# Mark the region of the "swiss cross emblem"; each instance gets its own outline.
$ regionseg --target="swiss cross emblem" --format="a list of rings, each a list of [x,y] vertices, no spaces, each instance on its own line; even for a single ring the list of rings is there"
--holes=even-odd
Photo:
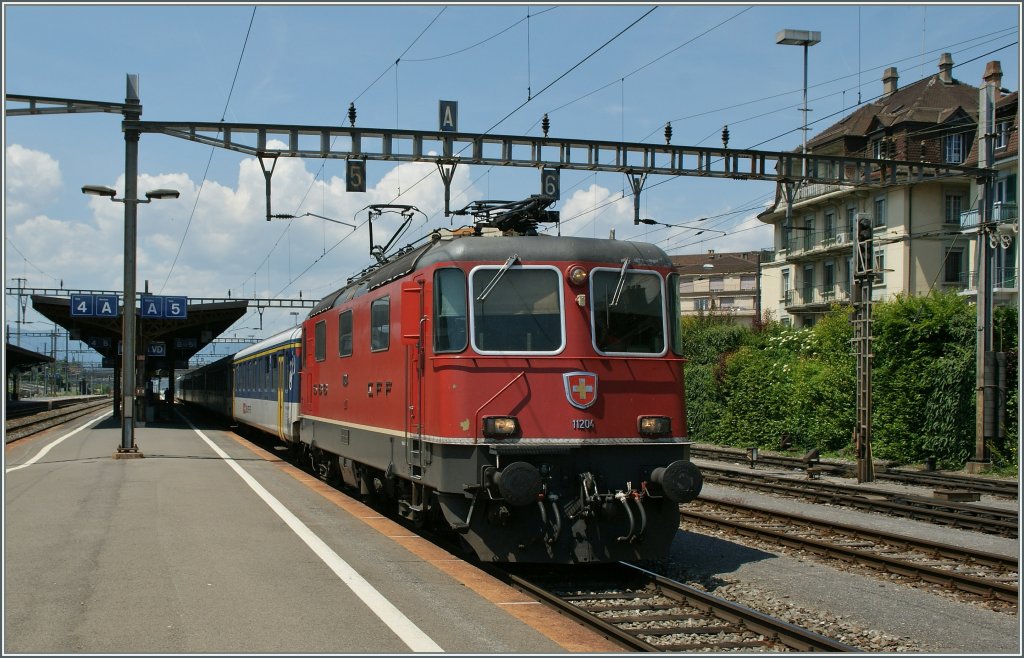
[[[595,373],[587,372],[572,372],[562,374],[566,396],[570,404],[577,408],[584,409],[593,405],[597,398],[598,377]]]

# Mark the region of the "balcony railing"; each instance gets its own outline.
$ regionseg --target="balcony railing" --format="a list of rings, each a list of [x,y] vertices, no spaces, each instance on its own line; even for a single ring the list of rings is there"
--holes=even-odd
[[[845,231],[834,231],[811,231],[805,232],[801,231],[796,235],[791,235],[790,239],[783,245],[784,248],[776,253],[775,260],[791,259],[795,256],[830,250],[851,250],[851,234]]]
[[[1018,210],[1016,202],[994,202],[992,210],[992,221],[996,223],[1010,223],[1018,221]],[[961,230],[977,228],[979,220],[979,213],[978,209],[974,209],[961,213],[960,218]]]
[[[837,283],[832,285],[800,289],[791,289],[784,292],[784,305],[787,309],[815,305],[829,305],[833,303],[845,303],[850,301],[850,287],[848,283]]]
[[[995,267],[992,273],[992,284],[993,290],[1002,291],[1015,291],[1018,287],[1018,269],[1015,267]],[[976,271],[964,272],[960,274],[958,285],[963,289],[976,291],[978,280]]]

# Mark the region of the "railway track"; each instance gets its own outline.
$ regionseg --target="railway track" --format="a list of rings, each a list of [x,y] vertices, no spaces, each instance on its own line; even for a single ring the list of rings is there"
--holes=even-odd
[[[729,534],[759,539],[775,544],[901,576],[914,580],[937,585],[964,593],[1014,604],[1018,604],[1019,566],[1018,559],[890,533],[729,502],[703,495],[697,501],[681,508],[682,522],[723,531]]]
[[[494,574],[560,612],[597,631],[631,651],[638,652],[708,652],[754,650],[768,652],[856,652],[860,650],[829,638],[631,565],[619,564],[575,570],[570,574],[564,569],[519,569],[515,571],[489,568]]]
[[[705,482],[756,490],[768,493],[806,499],[816,502],[840,505],[943,525],[1014,538],[1018,537],[1018,511],[964,503],[956,503],[934,498],[824,482],[817,480],[798,480],[774,476],[762,473],[741,471],[704,465],[701,469]]]
[[[1019,483],[1015,480],[960,476],[942,472],[914,471],[883,466],[875,469],[874,476],[876,480],[895,482],[912,485],[941,488],[950,488],[1001,497],[1017,499],[1019,495]],[[848,463],[833,461],[809,462],[801,458],[759,453],[756,461],[758,464],[803,470],[812,465],[816,464],[841,477],[855,477],[855,466]],[[748,458],[744,451],[724,448],[691,447],[691,457],[716,461],[747,462]]]
[[[55,426],[65,423],[98,410],[111,404],[109,397],[81,402],[73,402],[67,406],[59,405],[49,410],[45,409],[31,414],[13,418],[5,418],[5,442],[9,443],[32,435]]]

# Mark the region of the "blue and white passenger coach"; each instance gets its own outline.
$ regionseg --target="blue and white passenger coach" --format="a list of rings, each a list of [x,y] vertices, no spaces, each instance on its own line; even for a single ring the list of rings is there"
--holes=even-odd
[[[298,434],[299,392],[299,351],[301,347],[301,326],[285,331],[246,348],[235,354],[234,361],[232,416],[238,422],[258,428],[285,441],[297,441]]]

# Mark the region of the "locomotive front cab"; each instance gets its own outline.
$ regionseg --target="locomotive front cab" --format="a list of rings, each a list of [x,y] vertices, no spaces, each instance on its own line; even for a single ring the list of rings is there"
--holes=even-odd
[[[513,252],[502,262],[440,267],[433,273],[432,360],[430,389],[434,397],[432,433],[455,445],[445,446],[445,455],[463,454],[463,460],[448,459],[438,497],[444,515],[483,560],[530,562],[595,562],[665,556],[678,527],[679,504],[696,498],[702,483],[701,474],[689,461],[679,344],[677,279],[666,256],[651,258],[631,243],[611,243],[631,255],[611,262],[528,260]],[[609,242],[574,239],[574,246]]]

